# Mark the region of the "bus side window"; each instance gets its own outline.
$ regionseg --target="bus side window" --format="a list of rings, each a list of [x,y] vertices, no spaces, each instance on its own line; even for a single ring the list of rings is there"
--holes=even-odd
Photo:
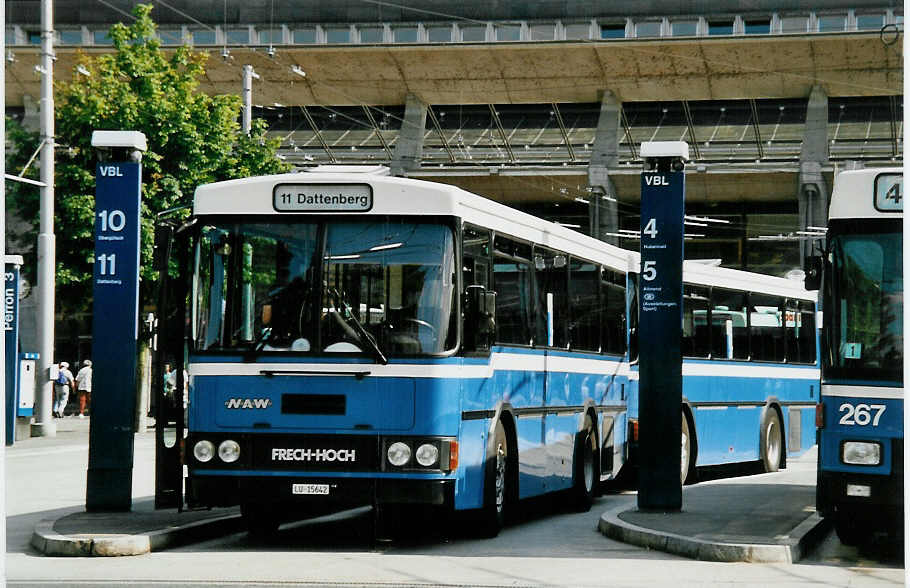
[[[496,292],[496,326],[498,342],[522,345],[531,345],[533,341],[531,326],[534,320],[533,315],[537,307],[532,287],[531,258],[530,246],[498,235],[494,239],[493,288]]]
[[[795,360],[800,363],[813,364],[816,362],[816,326],[815,322],[816,312],[815,306],[812,302],[806,301],[800,301],[796,327],[796,338],[798,349],[798,354]]]
[[[630,363],[638,360],[638,321],[639,317],[638,290],[638,274],[629,273],[628,276],[628,285],[627,294],[629,298],[629,306],[628,317],[629,327],[628,331],[629,341],[628,347],[629,351],[628,355]]]
[[[785,331],[786,359],[788,363],[798,362],[800,354],[798,334],[799,330],[797,326],[801,318],[799,314],[798,301],[795,299],[785,299],[785,309],[783,319],[783,323]]]
[[[568,344],[568,270],[567,255],[535,246],[534,251],[535,285],[539,313],[535,322],[535,344],[566,348]]]
[[[752,293],[749,297],[750,305],[750,327],[751,359],[757,361],[767,361],[780,362],[784,361],[785,355],[784,343],[785,339],[785,331],[783,327],[783,318],[785,309],[782,298],[765,294]]]
[[[626,344],[625,325],[625,302],[626,298],[625,285],[625,275],[620,272],[604,268],[602,272],[601,287],[601,293],[604,311],[602,326],[602,343],[601,350],[606,353],[620,354],[624,353]]]
[[[709,290],[705,287],[685,285],[684,290],[683,315],[682,352],[684,357],[695,357],[704,358],[708,357],[711,349],[710,344],[710,329],[708,322]]]
[[[746,296],[744,292],[729,290],[721,288],[713,288],[711,298],[711,339],[712,357],[716,359],[749,359],[749,343]]]
[[[601,271],[601,266],[572,257],[570,264],[569,303],[570,322],[569,327],[569,344],[572,349],[594,351],[600,351],[599,332],[602,314],[598,294],[599,275]]]
[[[463,230],[463,262],[462,266],[463,280],[463,287],[466,288],[471,285],[481,285],[488,289],[489,285],[490,245],[490,234],[488,230],[466,225]]]

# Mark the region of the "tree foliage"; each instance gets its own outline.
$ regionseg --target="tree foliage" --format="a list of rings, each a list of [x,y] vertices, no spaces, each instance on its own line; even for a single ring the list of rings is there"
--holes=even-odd
[[[156,212],[190,204],[195,188],[200,184],[240,177],[283,172],[288,167],[275,156],[279,141],[266,139],[264,121],[255,120],[250,136],[243,133],[238,122],[242,102],[237,95],[208,96],[199,90],[199,80],[204,74],[207,55],[185,46],[163,52],[151,17],[151,5],[137,5],[134,10],[135,21],[128,25],[117,23],[110,30],[114,52],[95,56],[78,54],[71,83],[59,83],[55,89],[56,143],[55,220],[58,298],[71,301],[73,310],[86,308],[89,301],[85,286],[90,284],[94,259],[93,248],[94,180],[96,155],[90,143],[93,130],[138,130],[145,134],[149,147],[143,158],[141,262],[142,298],[147,301],[155,275],[152,265],[153,235]],[[37,233],[38,189],[20,186],[7,197],[22,219],[33,222],[30,236]],[[18,173],[17,163],[28,157],[38,140],[13,124],[8,134],[14,145],[7,166]]]

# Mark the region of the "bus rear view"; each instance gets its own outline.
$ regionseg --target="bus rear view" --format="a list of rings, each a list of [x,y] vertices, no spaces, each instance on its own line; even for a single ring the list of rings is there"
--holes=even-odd
[[[823,271],[823,325],[822,400],[817,413],[819,432],[818,512],[832,520],[843,544],[856,545],[880,531],[898,533],[901,528],[903,505],[903,366],[902,175],[893,169],[870,169],[839,173],[835,180],[829,216],[827,251]]]

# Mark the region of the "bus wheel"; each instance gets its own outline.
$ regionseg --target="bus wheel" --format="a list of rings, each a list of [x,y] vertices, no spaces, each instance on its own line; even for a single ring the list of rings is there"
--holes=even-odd
[[[695,460],[694,450],[695,444],[693,441],[693,433],[690,429],[688,419],[683,411],[681,426],[681,464],[680,476],[681,484],[694,483],[695,479],[695,470],[694,466]]]
[[[588,512],[592,506],[596,482],[597,472],[595,456],[596,438],[590,416],[586,416],[584,430],[577,435],[575,454],[573,464],[574,468],[573,505],[578,512]]]
[[[781,459],[783,443],[782,440],[782,429],[780,419],[776,410],[772,408],[767,408],[762,419],[760,435],[760,454],[765,472],[775,472],[779,470]]]
[[[266,505],[254,503],[245,503],[241,505],[241,514],[245,525],[250,536],[259,539],[266,539],[272,537],[277,531],[280,525],[280,520],[276,513]]]
[[[854,546],[859,545],[868,534],[868,530],[866,529],[859,516],[848,511],[839,510],[835,513],[834,522],[835,531],[841,543],[847,546]]]
[[[508,461],[508,446],[504,428],[501,421],[496,424],[493,441],[493,454],[488,457],[485,466],[484,491],[484,506],[481,511],[480,534],[485,537],[496,537],[504,525],[507,505]]]

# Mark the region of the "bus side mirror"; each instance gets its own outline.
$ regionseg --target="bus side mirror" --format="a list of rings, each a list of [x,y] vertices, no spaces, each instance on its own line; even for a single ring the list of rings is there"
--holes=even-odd
[[[804,282],[805,288],[810,291],[819,290],[821,284],[823,264],[823,257],[815,255],[807,258],[805,263],[804,272],[805,273]]]
[[[488,290],[482,285],[472,285],[465,288],[464,299],[464,346],[466,351],[485,351],[489,350],[495,338],[495,307],[496,293]]]

